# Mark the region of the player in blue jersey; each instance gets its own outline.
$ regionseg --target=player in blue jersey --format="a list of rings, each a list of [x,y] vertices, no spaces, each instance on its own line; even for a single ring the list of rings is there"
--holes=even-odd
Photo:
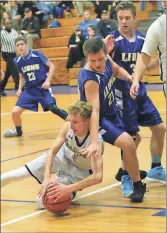
[[[107,55],[106,50],[105,44],[101,39],[97,38],[93,38],[88,40],[84,43],[83,50],[87,61],[84,68],[82,68],[79,74],[78,81],[79,86],[80,98],[82,101],[86,101],[92,103],[93,109],[90,121],[90,128],[91,142],[90,146],[86,149],[81,152],[88,156],[93,152],[98,157],[98,151],[99,145],[97,140],[99,130],[105,142],[116,146],[122,149],[124,153],[124,160],[125,166],[130,175],[130,176],[133,181],[134,188],[133,192],[130,196],[132,201],[142,202],[146,189],[146,185],[141,182],[136,154],[136,150],[134,142],[131,136],[125,132],[123,123],[119,116],[118,111],[115,100],[114,89],[114,80],[113,76],[126,80],[131,80],[131,76],[123,68],[119,67],[116,63],[112,61],[111,57]]]
[[[54,73],[55,68],[54,64],[39,51],[29,50],[28,49],[25,38],[23,37],[18,37],[15,42],[16,44],[16,48],[18,56],[14,59],[14,61],[17,67],[20,75],[19,88],[16,94],[19,98],[12,112],[12,116],[16,129],[16,130],[8,129],[4,132],[4,137],[8,137],[21,136],[23,132],[21,124],[21,115],[24,110],[38,111],[38,103],[40,103],[44,111],[50,111],[62,118],[68,120],[68,113],[61,109],[57,107],[56,102],[51,90],[50,85],[51,80]],[[24,90],[22,89],[24,85]]]
[[[130,97],[130,93],[131,83],[127,81],[116,79],[115,83],[116,87],[115,92],[117,105],[119,110],[120,116],[123,121],[126,131],[136,140],[136,148],[140,142],[140,137],[138,133],[139,129],[139,125],[149,127],[152,133],[150,145],[150,149],[152,158],[152,162],[151,169],[148,173],[146,179],[152,182],[159,182],[165,184],[166,182],[166,174],[161,164],[161,160],[163,149],[165,132],[165,128],[162,122],[160,115],[150,99],[147,94],[145,85],[141,81],[140,86],[137,98],[135,100]],[[131,2],[122,2],[118,4],[116,9],[119,26],[118,30],[112,32],[112,35],[115,41],[113,48],[112,57],[115,62],[126,70],[133,75],[137,59],[137,56],[141,53],[142,47],[144,43],[144,35],[135,29],[136,19],[136,9],[135,5]],[[129,196],[133,191],[133,185],[129,176],[123,165],[123,175],[121,179],[122,183],[122,192],[125,197]],[[151,69],[155,66],[157,66],[157,58],[149,64],[148,69]],[[117,173],[116,177],[120,176]],[[111,41],[113,39],[110,37]]]

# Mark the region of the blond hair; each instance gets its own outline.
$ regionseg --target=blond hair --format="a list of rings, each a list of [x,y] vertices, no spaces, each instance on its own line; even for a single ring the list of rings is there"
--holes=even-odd
[[[88,120],[86,119],[90,118],[92,111],[92,105],[90,103],[81,101],[79,101],[73,104],[68,107],[68,113],[74,114],[75,115],[79,114],[83,120]]]

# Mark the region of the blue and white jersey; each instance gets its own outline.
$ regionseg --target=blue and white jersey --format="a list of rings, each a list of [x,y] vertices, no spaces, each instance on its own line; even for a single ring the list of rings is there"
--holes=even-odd
[[[14,60],[15,63],[18,68],[19,72],[20,73],[24,76],[25,84],[25,88],[28,89],[35,87],[40,88],[44,81],[46,80],[48,71],[49,70],[46,64],[48,60],[41,52],[32,50],[29,50],[29,54],[23,57],[21,56],[16,57]]]
[[[125,69],[128,73],[133,74],[134,72],[135,67],[137,59],[137,57],[141,52],[144,42],[145,38],[143,34],[137,31],[136,32],[136,37],[134,41],[130,41],[128,40],[123,36],[122,36],[118,30],[116,30],[111,33],[113,36],[115,40],[115,49],[113,59],[117,64]],[[137,129],[137,123],[136,120],[137,119],[135,115],[138,108],[137,101],[138,98],[146,95],[146,88],[144,84],[145,83],[140,83],[140,87],[137,99],[133,100],[130,96],[130,91],[131,83],[127,81],[116,79],[115,83],[116,87],[115,92],[116,100],[120,115],[125,125],[126,131],[130,128],[130,124],[136,125],[135,127],[131,127],[132,128],[131,132],[135,128]]]
[[[113,115],[118,111],[116,105],[114,93],[115,85],[114,83],[115,79],[113,76],[112,67],[110,62],[108,58],[106,61],[105,73],[100,73],[93,71],[88,70],[84,68],[82,68],[79,74],[78,79],[78,83],[80,95],[80,100],[83,101],[87,101],[86,98],[84,85],[86,81],[91,80],[92,80],[98,83],[99,85],[99,90],[100,110],[100,116],[109,116]]]

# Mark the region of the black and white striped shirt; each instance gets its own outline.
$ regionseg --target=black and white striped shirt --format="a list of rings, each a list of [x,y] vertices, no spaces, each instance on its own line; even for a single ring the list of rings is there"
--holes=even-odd
[[[11,32],[9,32],[5,29],[2,29],[1,32],[1,51],[4,52],[11,53],[15,53],[16,51],[15,40],[18,36],[18,34],[16,30],[15,29],[11,29]]]

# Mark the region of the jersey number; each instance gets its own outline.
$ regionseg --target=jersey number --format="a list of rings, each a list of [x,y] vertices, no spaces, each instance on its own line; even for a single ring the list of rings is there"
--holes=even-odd
[[[112,90],[108,96],[108,103],[110,107],[111,103],[112,105],[114,98]]]
[[[36,77],[34,73],[32,72],[28,73],[27,74],[29,81],[37,80],[36,79]]]
[[[131,64],[130,67],[132,70],[132,75],[133,75],[135,71],[135,67],[136,65],[135,64]]]

